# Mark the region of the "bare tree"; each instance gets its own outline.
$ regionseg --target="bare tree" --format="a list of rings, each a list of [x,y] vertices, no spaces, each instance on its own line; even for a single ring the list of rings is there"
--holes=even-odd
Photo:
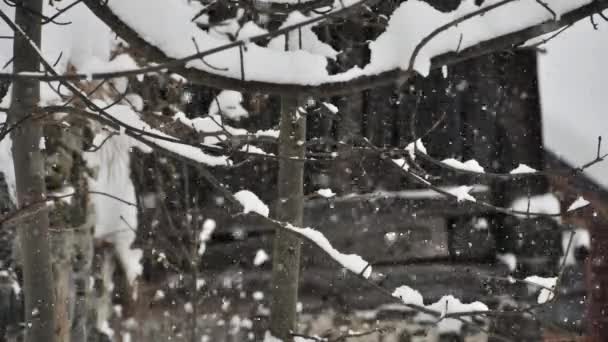
[[[303,189],[304,164],[299,159],[305,158],[306,118],[301,103],[297,97],[283,97],[281,101],[281,114],[279,150],[280,159],[279,163],[278,198],[277,219],[298,226],[302,226],[304,193]],[[296,310],[300,267],[301,239],[286,231],[278,230],[275,236],[273,255],[273,274],[272,285],[273,289],[271,313],[271,331],[273,335],[284,340],[290,340],[296,329]]]
[[[23,259],[24,289],[27,294],[25,301],[26,341],[55,341],[57,336],[55,323],[54,288],[49,247],[49,220],[47,208],[43,207],[19,225],[20,246]],[[46,191],[44,159],[40,146],[42,136],[42,126],[39,121],[33,120],[40,96],[40,82],[33,80],[14,80],[9,118],[12,123],[19,123],[19,127],[12,132],[14,162],[17,186],[18,206],[22,208],[37,204],[44,204]],[[41,42],[41,21],[34,13],[42,11],[42,0],[26,0],[16,11],[15,21],[23,30],[26,35],[15,33],[14,44],[14,72],[38,72],[40,67],[40,55],[35,49]],[[60,329],[59,336],[63,335],[64,330]]]

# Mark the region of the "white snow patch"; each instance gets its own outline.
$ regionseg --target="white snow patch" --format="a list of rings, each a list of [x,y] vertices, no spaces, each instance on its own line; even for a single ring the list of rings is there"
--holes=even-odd
[[[267,254],[265,250],[261,249],[259,249],[256,253],[253,263],[256,266],[260,266],[270,259],[269,255]]]
[[[409,165],[406,160],[405,158],[400,158],[398,159],[392,159],[393,162],[405,171],[408,171],[409,169]]]
[[[537,298],[537,303],[541,304],[546,302],[550,300],[554,297],[554,289],[556,285],[557,277],[549,277],[547,278],[534,275],[535,276],[529,276],[524,279],[525,281],[539,285],[541,288],[539,294]],[[529,285],[528,289],[530,292],[538,290],[538,287],[536,287]]]
[[[361,274],[368,279],[372,272],[372,268],[367,261],[358,255],[354,254],[344,254],[336,250],[322,233],[312,228],[299,228],[292,225],[288,224],[286,228],[306,237],[309,240],[313,242],[322,249],[333,259],[343,266],[345,268],[356,274]]]
[[[467,201],[476,202],[476,200],[471,194],[470,196],[470,192],[473,188],[473,186],[460,186],[446,191],[455,196],[456,196],[458,202]]]
[[[392,295],[395,297],[400,299],[403,303],[407,305],[411,304],[419,306],[424,306],[423,298],[419,291],[415,290],[408,286],[403,285],[395,289]]]
[[[217,95],[211,103],[208,111],[210,115],[217,114],[223,115],[229,118],[237,121],[248,116],[248,112],[241,104],[243,101],[243,97],[241,93],[236,91],[230,90],[223,90]]]
[[[581,196],[579,196],[568,208],[567,210],[568,212],[576,210],[584,207],[590,204],[590,202],[585,199]]]
[[[323,188],[325,189],[321,189],[317,190],[317,193],[321,196],[326,198],[330,198],[335,197],[336,193],[334,193],[331,189],[327,188]]]
[[[312,25],[303,26],[298,30],[287,34],[288,39],[287,46],[289,51],[301,50],[309,52],[314,55],[323,56],[329,58],[334,59],[338,53],[329,45],[319,40],[317,36],[312,30]],[[297,24],[310,19],[297,11],[290,13],[280,28]],[[286,35],[282,34],[274,38],[269,42],[268,47],[278,51],[285,51],[286,44]]]
[[[241,147],[240,151],[247,152],[248,154],[267,155],[273,155],[275,154],[265,152],[265,151],[258,147],[253,145],[247,144]]]
[[[498,260],[505,264],[511,272],[515,271],[517,266],[517,258],[514,254],[510,253],[506,253],[504,254],[498,254],[496,255]]]
[[[525,164],[521,164],[521,162],[516,168],[510,171],[510,174],[519,174],[532,173],[539,172],[535,169],[530,167]]]
[[[414,160],[416,151],[420,152],[421,153],[427,154],[427,151],[421,139],[419,138],[413,144],[413,142],[408,144],[404,149],[408,152],[411,159]]]
[[[560,213],[560,203],[558,198],[552,193],[546,193],[546,194],[530,196],[531,197],[523,196],[515,199],[510,206],[510,209],[520,212],[526,212],[553,215]],[[527,214],[516,214],[517,217],[523,218],[528,216]],[[555,216],[554,219],[559,222],[562,219],[558,216]],[[532,217],[535,215],[529,215]]]
[[[264,299],[264,293],[260,291],[256,291],[252,294],[252,298],[257,301],[260,301]]]
[[[472,159],[465,162],[461,162],[453,158],[443,159],[442,163],[457,169],[473,172],[480,173],[484,173],[484,169],[476,160]]]
[[[234,194],[234,197],[240,202],[243,207],[243,213],[255,212],[267,218],[269,214],[269,209],[267,205],[262,202],[259,197],[250,191],[246,190],[242,190]]]
[[[488,307],[483,303],[478,301],[470,303],[463,303],[458,299],[451,295],[444,296],[436,302],[429,305],[424,305],[423,298],[420,292],[407,286],[401,286],[393,291],[393,296],[401,299],[405,305],[410,305],[423,306],[440,314],[438,325],[438,330],[440,333],[449,332],[460,332],[463,322],[453,318],[445,318],[445,315],[455,313],[463,313],[477,311],[489,311]],[[422,312],[416,320],[425,321],[436,322],[438,317]],[[470,320],[470,318],[464,317],[463,320]]]
[[[337,114],[339,111],[338,107],[331,103],[327,102],[322,102],[323,105],[333,114]]]
[[[134,127],[140,130],[155,134],[163,138],[152,137],[143,135],[142,138],[148,141],[188,159],[212,166],[225,165],[230,164],[229,159],[225,156],[213,156],[203,152],[200,148],[171,141],[166,140],[165,138],[172,139],[172,137],[152,127],[142,120],[139,115],[129,106],[118,104],[107,109],[106,112],[116,119],[126,124]],[[147,146],[138,142],[137,147],[146,151],[150,150]],[[93,101],[102,108],[107,106],[108,104],[102,101]],[[125,135],[123,131],[124,127],[121,125],[121,135]],[[114,136],[113,138],[109,140],[114,140]]]

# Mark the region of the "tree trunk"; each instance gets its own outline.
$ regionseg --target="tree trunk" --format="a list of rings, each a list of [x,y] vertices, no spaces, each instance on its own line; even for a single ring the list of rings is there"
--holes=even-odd
[[[25,296],[25,342],[48,341],[55,341],[53,307],[54,298],[53,285],[49,248],[49,219],[47,210],[41,210],[19,225],[19,236],[22,253],[23,275],[23,285]],[[44,158],[39,147],[42,131],[41,122],[34,120],[26,120],[12,133],[14,164],[16,179],[18,204],[20,208],[45,200]],[[39,82],[34,80],[19,79],[14,81],[9,119],[14,123],[31,116],[38,104],[40,95]],[[35,15],[42,11],[42,0],[23,0],[16,8],[16,22],[36,45],[40,46],[41,36],[41,27],[40,18]],[[40,67],[39,57],[27,40],[19,34],[15,34],[13,67],[15,73],[24,72],[38,72]]]
[[[77,117],[64,117],[60,119],[69,123],[69,127],[61,127],[58,122],[44,126],[44,133],[46,141],[45,156],[46,174],[45,172],[46,190],[50,193],[61,193],[74,192],[69,201],[56,200],[54,210],[50,213],[51,240],[50,244],[56,295],[55,300],[56,335],[59,341],[86,341],[86,305],[89,292],[88,280],[90,276],[90,267],[92,260],[92,246],[94,219],[88,197],[87,170],[82,154],[89,136],[87,128],[88,121]]]
[[[306,124],[306,117],[299,112],[298,97],[283,97],[281,101],[281,116],[279,146],[279,164],[277,218],[298,226],[302,225],[303,211],[303,179],[304,165],[302,161],[290,160],[286,158],[303,158],[305,154]],[[280,229],[276,231],[274,244],[273,257],[272,295],[270,328],[272,335],[286,342],[293,340],[292,333],[296,328],[296,311],[300,263],[301,240],[288,232]]]

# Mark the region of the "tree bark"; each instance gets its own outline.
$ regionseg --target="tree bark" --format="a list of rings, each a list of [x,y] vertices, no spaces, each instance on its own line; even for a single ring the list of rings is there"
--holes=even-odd
[[[279,154],[278,199],[276,216],[280,220],[301,226],[303,217],[303,182],[304,162],[286,159],[290,158],[303,158],[305,150],[306,128],[306,117],[299,112],[299,103],[297,97],[283,97],[281,101],[281,116],[279,146]],[[270,328],[272,335],[286,342],[294,340],[291,334],[296,330],[296,311],[300,264],[301,240],[288,232],[278,229],[275,236],[273,255],[272,294]]]
[[[25,296],[25,342],[48,341],[55,341],[54,329],[55,323],[53,312],[54,294],[49,248],[49,219],[47,210],[41,210],[19,225],[19,236],[22,254],[23,274],[23,285]],[[45,198],[44,159],[39,146],[43,128],[38,120],[26,120],[12,133],[14,164],[16,179],[18,207],[24,207],[37,202],[43,202]],[[10,120],[14,123],[30,116],[38,104],[40,96],[39,82],[34,80],[18,79],[13,84],[11,107],[9,113]],[[42,12],[42,0],[23,0],[16,8],[15,21],[36,45],[40,47],[41,37],[41,23],[36,14]],[[40,67],[39,57],[25,37],[15,33],[13,69],[15,73],[24,72],[38,72]]]

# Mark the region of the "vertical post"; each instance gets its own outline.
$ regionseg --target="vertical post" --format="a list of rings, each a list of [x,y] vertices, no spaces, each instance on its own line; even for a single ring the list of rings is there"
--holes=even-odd
[[[276,215],[279,220],[286,221],[298,226],[302,225],[303,211],[303,181],[304,163],[300,160],[290,160],[290,158],[300,159],[305,157],[306,118],[300,111],[298,98],[284,96],[281,100],[281,114],[279,148],[278,201]],[[301,240],[284,230],[278,229],[275,236],[273,251],[272,295],[270,328],[272,335],[286,342],[294,340],[291,334],[296,330],[296,311],[300,264]]]
[[[23,284],[25,299],[26,342],[45,341],[55,341],[53,307],[54,296],[49,247],[49,219],[47,210],[41,210],[19,225],[19,236],[22,254],[23,274]],[[42,135],[42,127],[40,122],[35,120],[25,120],[12,134],[14,164],[16,179],[18,206],[22,208],[45,199],[44,159],[39,146]],[[9,119],[14,123],[31,116],[38,105],[40,94],[39,82],[35,80],[20,79],[14,81]],[[15,9],[15,21],[38,47],[41,42],[41,20],[36,14],[42,12],[42,0],[24,0],[19,2]],[[39,57],[26,38],[16,32],[13,49],[14,57],[13,64],[14,72],[38,72],[40,67]]]
[[[588,342],[596,342],[605,341],[608,337],[608,257],[608,233],[606,228],[608,220],[601,212],[589,219],[589,230],[591,239],[590,254],[586,261],[587,301],[587,319],[586,319],[589,336]]]

